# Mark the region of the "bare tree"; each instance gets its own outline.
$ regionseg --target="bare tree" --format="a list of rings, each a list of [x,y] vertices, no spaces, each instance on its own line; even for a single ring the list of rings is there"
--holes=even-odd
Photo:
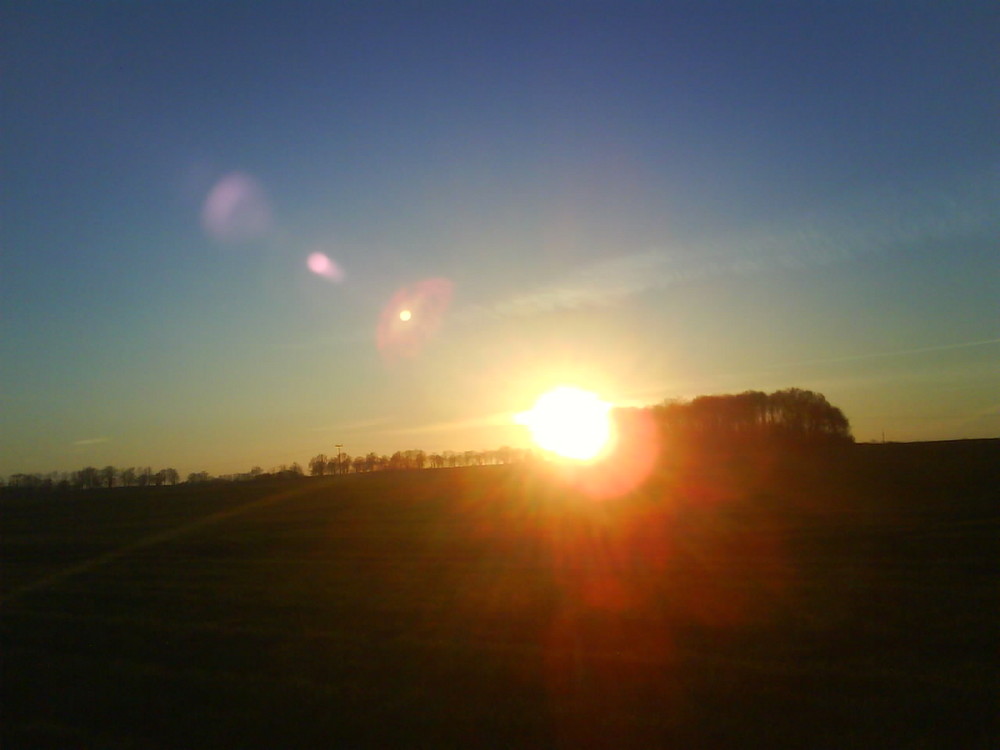
[[[322,476],[327,473],[328,467],[331,463],[325,454],[318,454],[309,461],[310,474],[313,476]]]
[[[75,473],[75,484],[82,489],[90,489],[100,486],[100,475],[98,470],[94,467],[88,466]]]

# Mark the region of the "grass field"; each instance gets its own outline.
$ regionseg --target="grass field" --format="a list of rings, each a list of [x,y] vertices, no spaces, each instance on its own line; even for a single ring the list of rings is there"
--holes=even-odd
[[[381,473],[285,482],[124,490],[2,499],[2,742],[4,748],[333,747],[860,747],[983,748],[1000,746],[1000,440],[953,443],[855,446],[833,454],[679,459],[631,496],[598,502],[566,488],[540,468],[490,467]]]

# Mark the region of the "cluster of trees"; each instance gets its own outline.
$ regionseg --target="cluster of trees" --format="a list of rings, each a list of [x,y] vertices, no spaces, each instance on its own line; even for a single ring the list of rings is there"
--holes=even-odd
[[[466,466],[478,466],[517,463],[530,460],[532,454],[531,450],[510,448],[508,445],[494,450],[478,451],[469,450],[461,452],[449,451],[429,454],[420,449],[401,451],[397,451],[391,455],[380,455],[373,452],[352,457],[344,452],[329,458],[324,454],[318,454],[309,461],[309,468],[311,476],[318,476],[390,470],[401,470]]]
[[[768,394],[758,391],[749,391],[732,395],[701,396],[687,402],[669,401],[649,408],[665,436],[683,439],[714,438],[760,440],[778,440],[790,443],[815,444],[844,443],[853,442],[849,421],[840,409],[831,405],[823,395],[812,391],[795,388],[789,388]]]
[[[72,472],[52,472],[45,474],[15,474],[9,477],[8,486],[29,489],[85,489],[123,487],[138,487],[172,485],[179,483],[181,477],[175,468],[165,468],[154,472],[152,467],[140,467],[118,468],[109,465],[99,469],[91,466]]]

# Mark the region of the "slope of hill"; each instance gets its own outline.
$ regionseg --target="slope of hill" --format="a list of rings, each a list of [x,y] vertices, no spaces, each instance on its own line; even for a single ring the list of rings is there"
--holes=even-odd
[[[999,562],[995,547],[1000,524],[1000,440],[953,443],[849,446],[828,454],[687,457],[663,468],[647,486],[624,498],[596,501],[571,490],[543,467],[490,467],[382,473],[278,483],[129,490],[2,500],[3,747],[237,747],[401,746],[988,747],[997,745]]]

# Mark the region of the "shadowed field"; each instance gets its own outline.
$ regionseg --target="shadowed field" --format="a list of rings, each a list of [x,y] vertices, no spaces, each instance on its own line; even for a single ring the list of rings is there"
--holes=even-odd
[[[479,746],[640,747],[995,747],[998,739],[1000,589],[1000,441],[854,446],[829,455],[679,457],[642,489],[622,499],[595,501],[562,485],[542,468],[490,467],[373,474],[309,480],[3,498],[2,511],[3,747],[157,748],[162,747]]]

